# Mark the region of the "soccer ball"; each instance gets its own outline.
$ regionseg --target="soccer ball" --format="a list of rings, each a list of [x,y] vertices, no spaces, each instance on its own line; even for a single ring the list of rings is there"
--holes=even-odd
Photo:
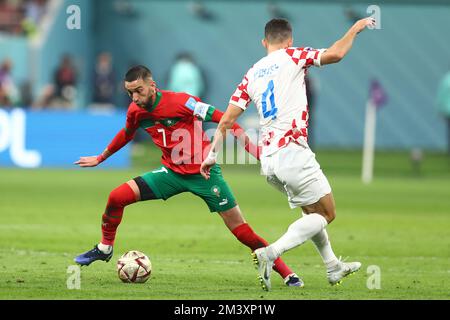
[[[118,275],[120,279],[124,282],[129,283],[144,283],[150,278],[151,274],[152,267],[150,259],[143,253],[139,251],[133,250],[134,251],[129,251],[124,254],[118,259],[117,264]]]

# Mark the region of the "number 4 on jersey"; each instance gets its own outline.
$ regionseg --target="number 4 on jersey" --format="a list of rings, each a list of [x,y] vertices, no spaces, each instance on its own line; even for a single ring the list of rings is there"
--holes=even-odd
[[[272,79],[268,84],[268,86],[265,92],[263,93],[262,98],[262,108],[263,116],[264,118],[273,117],[272,119],[276,119],[276,114],[278,110],[275,104],[274,89],[274,83]]]

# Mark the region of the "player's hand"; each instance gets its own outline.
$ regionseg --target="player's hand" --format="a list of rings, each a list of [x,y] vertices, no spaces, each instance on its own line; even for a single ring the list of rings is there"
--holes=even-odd
[[[216,160],[208,157],[202,162],[200,169],[200,174],[207,180],[209,180],[210,176],[210,168],[216,164]]]
[[[73,163],[76,165],[78,165],[81,167],[93,167],[97,166],[100,162],[97,156],[90,156],[86,157],[79,157],[81,158],[77,161]]]
[[[376,26],[376,22],[374,18],[370,17],[369,18],[365,18],[358,21],[353,25],[354,30],[355,28],[356,33],[360,33],[362,31],[367,27],[374,27]]]

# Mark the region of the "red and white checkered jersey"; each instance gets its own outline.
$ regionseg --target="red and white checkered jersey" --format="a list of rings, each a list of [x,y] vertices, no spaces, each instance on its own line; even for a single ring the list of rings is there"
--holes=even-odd
[[[237,106],[245,110],[252,100],[256,106],[260,117],[261,134],[263,149],[263,155],[269,155],[288,144],[292,140],[302,143],[307,142],[308,110],[308,104],[306,95],[305,76],[308,67],[314,65],[320,67],[320,58],[325,49],[319,49],[290,47],[292,48],[282,49],[273,52],[260,60],[248,71],[232,96],[229,103]]]

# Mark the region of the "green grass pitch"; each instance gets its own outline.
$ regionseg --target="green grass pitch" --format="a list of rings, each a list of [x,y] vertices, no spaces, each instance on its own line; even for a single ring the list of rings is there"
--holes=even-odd
[[[97,262],[81,270],[81,289],[68,289],[68,267],[72,265],[74,256],[92,247],[100,238],[100,220],[109,192],[118,185],[144,172],[157,167],[158,155],[151,154],[152,161],[147,163],[148,154],[137,155],[132,170],[114,171],[97,169],[49,170],[22,170],[7,168],[0,169],[0,299],[250,299],[254,300],[277,299],[450,299],[450,293],[450,173],[449,159],[444,155],[426,155],[420,172],[412,170],[407,153],[378,153],[376,160],[375,181],[366,187],[359,179],[361,152],[345,152],[319,151],[316,155],[331,183],[337,204],[337,219],[327,228],[336,255],[363,262],[362,270],[347,279],[338,287],[330,287],[326,280],[324,267],[313,245],[309,242],[286,253],[282,258],[306,281],[303,289],[286,287],[276,272],[272,276],[272,291],[267,293],[259,288],[249,249],[240,244],[226,228],[219,217],[208,212],[206,205],[192,194],[182,194],[166,201],[153,201],[135,204],[127,208],[117,236],[114,258],[108,263]],[[231,186],[245,217],[257,233],[272,242],[285,232],[287,226],[299,216],[299,212],[290,210],[284,197],[265,183],[256,166],[223,166],[224,176]],[[149,256],[153,264],[152,278],[146,284],[123,284],[117,277],[115,262],[122,253],[133,249],[142,251]],[[380,269],[380,287],[370,289],[374,276],[371,265]]]

